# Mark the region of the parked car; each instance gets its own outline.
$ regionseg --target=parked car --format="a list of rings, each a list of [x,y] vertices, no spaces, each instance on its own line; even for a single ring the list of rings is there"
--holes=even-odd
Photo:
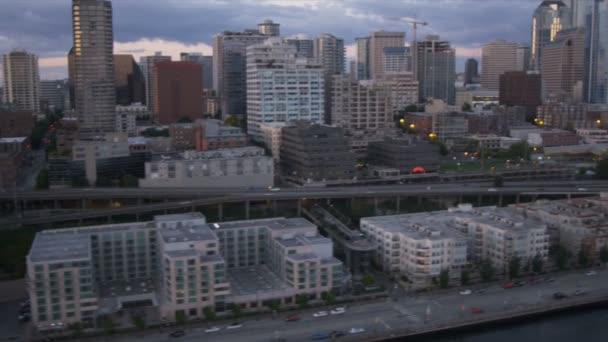
[[[300,316],[296,314],[292,314],[292,315],[287,316],[285,320],[285,321],[290,322],[294,322],[300,320]]]
[[[354,328],[354,327],[349,330],[350,335],[351,334],[356,334],[365,332],[365,329],[363,328]]]
[[[567,298],[567,295],[561,292],[557,292],[553,294],[553,298],[556,299],[562,299]]]
[[[514,287],[520,287],[525,285],[526,284],[525,281],[517,281],[513,283]]]
[[[585,273],[587,274],[585,275],[589,276],[593,276],[597,275],[597,272],[592,270]]]
[[[507,282],[500,285],[505,289],[509,289],[514,287],[514,283],[512,282]]]
[[[343,331],[339,331],[340,330],[336,331],[332,331],[330,335],[331,335],[332,338],[337,338],[345,336],[347,334]]]
[[[169,336],[173,338],[177,338],[185,336],[185,331],[183,330],[177,330],[170,333]]]
[[[471,311],[472,314],[479,314],[484,312],[481,308],[477,307],[471,307],[470,311]]]
[[[240,322],[233,322],[232,324],[228,325],[226,329],[235,329],[240,328],[242,327],[242,323]]]
[[[463,295],[469,295],[473,292],[472,291],[467,289],[465,290],[460,291],[460,294]]]
[[[315,313],[314,312],[313,317],[323,317],[328,315],[328,312],[326,311],[320,311]]]
[[[215,327],[212,327],[205,329],[205,332],[208,333],[220,331],[220,329],[221,328],[213,326]]]
[[[336,308],[330,311],[332,315],[343,314],[347,311],[346,310],[344,307],[340,307]]]
[[[317,333],[316,333],[311,336],[311,340],[322,340],[329,339],[331,338],[331,334],[326,332],[319,332]]]

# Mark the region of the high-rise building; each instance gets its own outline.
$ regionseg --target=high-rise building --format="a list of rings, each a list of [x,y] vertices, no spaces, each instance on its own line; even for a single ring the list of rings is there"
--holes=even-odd
[[[324,70],[320,63],[307,58],[296,58],[296,48],[279,37],[269,39],[260,44],[252,45],[247,48],[247,129],[253,140],[262,141],[263,137],[260,128],[260,124],[265,123],[305,120],[318,123],[323,123],[324,104]]]
[[[10,103],[14,109],[21,111],[26,111],[38,113],[40,110],[39,87],[39,75],[38,56],[27,52],[23,50],[15,50],[3,55],[3,73],[4,77],[3,98],[3,103]]]
[[[188,61],[195,62],[201,65],[202,71],[203,89],[213,89],[213,56],[205,56],[200,53],[184,53],[186,52],[180,54],[180,61]]]
[[[116,100],[113,61],[113,45],[112,2],[107,0],[73,0],[72,12],[73,18],[73,34],[75,85],[75,109],[79,122],[80,136],[87,137],[100,135],[115,131],[115,112]]]
[[[446,41],[440,41],[438,35],[427,35],[424,41],[417,41],[417,64],[419,87],[420,88],[419,95],[422,100],[431,98],[440,99],[449,104],[455,104],[455,49],[451,48],[450,43]]]
[[[315,48],[314,50],[315,41],[309,37],[305,34],[297,34],[299,35],[292,36],[285,39],[287,43],[294,46],[296,50],[298,57],[311,58],[315,58]]]
[[[473,58],[469,58],[465,63],[465,82],[464,80],[465,85],[477,83],[478,81],[479,76],[478,67],[478,62],[477,60]]]
[[[565,5],[563,1],[557,0],[545,0],[536,9],[532,18],[531,47],[531,68],[537,71],[541,71],[541,66],[542,50],[545,45],[553,41],[558,32],[564,29],[570,28],[571,20],[571,10]]]
[[[405,32],[396,32],[378,31],[376,32],[372,32],[370,36],[369,47],[369,70],[370,78],[379,78],[384,74],[383,57],[385,47],[400,47],[405,46]]]
[[[529,45],[521,44],[520,44],[517,49],[516,62],[516,71],[526,71],[530,70],[530,62],[531,50]]]
[[[418,103],[419,96],[418,92],[419,90],[417,81],[414,81],[413,73],[409,72],[391,72],[385,74],[382,78],[373,80],[373,84],[379,89],[383,89],[391,98],[390,102],[392,106],[393,115],[397,115],[402,110],[409,105]]]
[[[502,40],[494,40],[482,46],[482,70],[481,81],[482,87],[488,90],[499,90],[499,76],[508,71],[517,71],[517,52],[518,44],[509,42]]]
[[[145,78],[138,65],[135,61],[132,55],[114,55],[114,74],[116,97],[116,104],[125,106],[134,103],[145,103]]]
[[[263,22],[258,24],[258,29],[259,33],[268,36],[280,36],[280,25],[279,23],[275,23],[271,20],[264,20]]]
[[[213,76],[214,88],[220,98],[220,108],[221,114],[224,118],[232,114],[240,120],[245,120],[247,115],[246,82],[246,50],[248,46],[261,43],[270,37],[269,36],[261,34],[256,30],[246,30],[243,32],[235,32],[225,31],[222,33],[214,36],[213,55]]]
[[[585,75],[584,88],[584,97],[587,102],[592,103],[597,103],[608,104],[608,63],[608,30],[608,1],[602,0],[589,0],[585,17],[586,47]]]
[[[360,37],[356,39],[357,53],[356,59],[357,71],[357,80],[366,80],[370,78],[369,70],[370,68],[370,37]]]
[[[175,123],[181,118],[186,117],[193,121],[202,118],[203,112],[201,66],[194,62],[187,62],[163,62],[155,64],[154,69],[156,84],[154,97],[155,101],[155,109],[154,116],[155,122],[162,125]]]
[[[542,87],[541,77],[539,73],[535,72],[511,71],[500,76],[499,104],[509,106],[520,106],[526,108],[526,117],[529,122],[535,117],[538,108],[542,103],[541,91]]]
[[[383,51],[383,73],[402,72],[410,71],[411,69],[410,48],[403,46],[401,47],[385,47]]]
[[[345,73],[345,53],[344,40],[329,34],[322,34],[315,39],[315,55],[318,61],[322,66],[325,73],[324,109],[325,113],[324,120],[325,123],[331,123],[331,102],[332,76]]]
[[[565,96],[570,99],[578,101],[582,100],[582,84],[584,76],[585,33],[583,28],[574,28],[560,31],[556,36],[553,42],[546,45],[543,49],[543,54],[541,60],[541,75],[543,83],[543,88],[546,96],[551,95],[560,97]]]
[[[62,111],[69,106],[69,91],[68,82],[65,80],[44,80],[40,82],[40,109],[44,112],[51,112],[57,110]]]
[[[156,63],[165,62],[171,61],[171,56],[163,56],[161,52],[155,52],[154,56],[149,56],[141,57],[140,62],[141,68],[144,75],[146,86],[146,103],[151,113],[155,111],[155,104],[154,97],[156,85],[155,73],[154,72],[154,67]]]

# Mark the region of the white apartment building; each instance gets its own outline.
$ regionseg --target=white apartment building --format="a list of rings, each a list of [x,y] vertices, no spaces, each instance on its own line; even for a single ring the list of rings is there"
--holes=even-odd
[[[394,116],[395,115],[409,105],[418,103],[419,92],[419,83],[414,80],[413,73],[409,72],[386,72],[381,78],[374,81],[375,85],[380,88],[382,88],[388,93],[391,98],[391,103]]]
[[[415,284],[423,286],[432,284],[433,278],[438,278],[442,270],[448,270],[451,278],[456,279],[460,278],[462,268],[467,264],[467,241],[466,236],[450,226],[449,222],[442,219],[442,212],[425,213],[365,218],[361,219],[361,229],[377,247],[375,255],[376,262],[382,266],[385,272],[402,275]]]
[[[270,151],[274,160],[278,163],[280,160],[280,151],[282,135],[282,130],[284,127],[288,127],[291,125],[289,123],[281,122],[276,122],[274,123],[264,123],[260,125],[260,130],[263,137],[263,141],[265,145]]]
[[[482,65],[481,84],[485,90],[499,91],[499,79],[502,74],[509,71],[516,71],[518,67],[517,62],[517,58],[518,44],[509,42],[502,40],[494,40],[482,46]]]
[[[14,50],[3,55],[3,73],[4,77],[3,98],[3,103],[11,103],[18,111],[27,111],[35,113],[39,113],[40,109],[40,91],[39,87],[40,83],[38,59],[37,55],[29,53],[24,50]]]
[[[580,129],[576,129],[576,134],[580,136],[583,140],[585,144],[604,144],[608,143],[608,130],[604,129],[582,129],[578,128]]]
[[[247,47],[247,122],[248,132],[254,140],[262,141],[263,137],[260,128],[261,123],[286,122],[300,120],[305,120],[317,123],[323,123],[324,107],[324,70],[320,64],[310,59],[297,57],[296,47],[279,38],[270,38],[262,43]]]
[[[265,188],[273,186],[274,180],[274,163],[271,157],[266,156],[263,148],[250,146],[246,147],[205,151],[187,151],[183,153],[159,156],[153,160],[145,163],[145,178],[139,180],[139,186],[143,188],[165,187],[174,188],[186,187],[191,188],[226,188],[230,187],[241,188]]]
[[[115,314],[132,306],[157,308],[161,320],[174,321],[178,315],[188,318],[202,318],[206,309],[221,312],[236,304],[252,310],[260,308],[269,300],[278,300],[284,305],[294,304],[296,295],[308,295],[312,299],[321,299],[322,293],[342,287],[343,265],[332,254],[332,241],[318,235],[316,226],[301,218],[293,219],[280,218],[208,224],[200,212],[159,216],[148,222],[94,226],[43,231],[37,234],[27,257],[27,284],[32,306],[32,321],[38,330],[60,330],[75,322],[94,322],[98,316]]]

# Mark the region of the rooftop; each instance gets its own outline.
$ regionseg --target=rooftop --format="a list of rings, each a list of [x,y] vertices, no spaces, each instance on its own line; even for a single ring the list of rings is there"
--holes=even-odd
[[[253,220],[237,221],[208,224],[207,226],[213,229],[234,229],[258,227],[266,227],[271,230],[278,231],[286,229],[301,228],[310,228],[316,230],[316,226],[312,223],[303,218],[288,218],[281,217],[277,218],[263,219]]]
[[[0,143],[21,143],[28,139],[26,138],[28,137],[13,137],[9,138],[0,138]]]
[[[218,239],[217,235],[206,225],[198,225],[187,222],[182,225],[179,224],[175,226],[163,228],[159,228],[159,233],[165,243],[170,243],[194,241],[214,241]]]
[[[282,281],[272,272],[266,266],[258,266],[254,267],[230,269],[228,269],[228,279],[231,284],[231,291],[237,302],[239,296],[254,296],[261,300],[275,298],[277,298],[277,292],[283,292],[288,295],[295,294],[295,289]]]
[[[43,262],[82,259],[90,259],[90,239],[88,234],[83,234],[74,230],[49,230],[37,233],[30,250],[29,255],[30,262]]]

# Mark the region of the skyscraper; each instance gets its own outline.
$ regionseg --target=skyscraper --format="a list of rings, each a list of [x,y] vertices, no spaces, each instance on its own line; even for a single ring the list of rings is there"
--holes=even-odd
[[[384,73],[383,61],[384,49],[386,47],[400,47],[405,46],[405,32],[395,32],[379,31],[377,32],[372,32],[370,36],[369,49],[369,59],[370,71],[369,69],[370,78],[380,78]]]
[[[357,70],[357,80],[365,80],[370,78],[369,70],[370,68],[370,37],[360,37],[355,39],[356,40],[357,52],[356,60]]]
[[[534,70],[541,71],[541,66],[542,50],[545,45],[553,41],[556,35],[560,30],[570,28],[571,20],[571,9],[566,6],[561,0],[544,0],[537,8],[534,13],[532,20],[531,45],[531,66]]]
[[[482,46],[482,68],[481,83],[483,88],[489,90],[499,90],[499,76],[508,71],[517,71],[517,52],[518,44],[509,42],[502,40],[494,40]]]
[[[342,38],[336,37],[330,34],[322,34],[315,39],[315,55],[318,61],[322,66],[326,76],[324,84],[325,88],[324,94],[325,98],[324,102],[325,112],[324,122],[328,124],[331,123],[331,113],[332,109],[331,104],[332,75],[344,74],[345,70],[345,52],[344,41]]]
[[[3,102],[12,104],[16,110],[39,113],[40,109],[39,86],[39,75],[38,56],[29,53],[23,50],[13,50],[3,56],[3,73],[4,77],[3,98]]]
[[[154,69],[155,64],[162,62],[166,62],[171,61],[171,56],[163,56],[161,52],[155,52],[154,56],[149,56],[141,57],[140,60],[141,68],[144,75],[146,86],[146,103],[150,112],[155,112],[155,107],[154,95],[155,93],[156,83]]]
[[[155,110],[154,115],[156,123],[164,125],[176,123],[180,118],[188,118],[193,121],[202,118],[203,113],[202,88],[202,78],[201,65],[197,63],[188,61],[170,62],[164,62],[156,63],[154,69],[156,84],[154,97],[155,101]]]
[[[478,71],[478,62],[477,60],[473,58],[468,58],[465,64],[465,85],[477,83],[478,81],[479,76]]]
[[[248,109],[247,118],[247,130],[254,140],[264,141],[260,127],[261,123],[287,122],[299,120],[305,120],[317,123],[323,123],[324,103],[324,71],[322,65],[314,60],[296,57],[296,48],[280,38],[276,37],[267,40],[260,44],[252,45],[247,48],[247,105]]]
[[[114,74],[116,97],[116,105],[129,105],[133,103],[145,103],[145,78],[138,65],[135,61],[132,55],[114,55]]]
[[[213,56],[205,56],[200,53],[180,53],[180,61],[190,61],[198,63],[202,66],[202,71],[203,89],[213,89]]]
[[[422,101],[429,98],[441,99],[450,104],[455,104],[455,49],[451,48],[450,43],[446,41],[440,41],[438,35],[426,35],[425,40],[417,42],[417,64],[419,87],[420,88],[419,95]]]
[[[395,72],[403,72],[410,71],[411,67],[410,62],[410,51],[408,47],[403,46],[399,47],[385,47],[383,52],[383,73],[385,74]]]
[[[585,68],[584,95],[586,102],[608,104],[608,52],[608,18],[608,0],[588,0],[588,5],[585,20],[586,43],[585,50],[586,54],[585,59]]]
[[[501,105],[512,106],[521,106],[526,108],[526,117],[529,122],[536,116],[538,106],[542,105],[541,93],[542,85],[540,73],[531,71],[526,72],[520,71],[505,72],[500,77],[499,102]]]
[[[520,44],[517,49],[516,62],[516,70],[519,71],[526,71],[530,70],[530,62],[531,50],[529,45],[524,44]]]
[[[572,99],[581,100],[582,94],[582,83],[584,78],[585,33],[583,28],[573,28],[558,32],[553,42],[545,45],[541,61],[541,75],[545,95],[564,96]],[[581,90],[574,89],[578,87]]]
[[[213,55],[213,76],[214,88],[220,98],[220,110],[223,117],[233,115],[240,120],[246,119],[247,112],[246,99],[247,94],[246,77],[246,50],[248,46],[261,43],[265,40],[269,38],[269,36],[261,34],[256,30],[246,30],[243,32],[235,32],[225,31],[214,36]]]
[[[280,36],[280,25],[279,23],[275,23],[271,20],[264,20],[263,22],[258,24],[258,29],[259,33],[268,36]]]
[[[114,82],[113,55],[112,5],[110,0],[73,0],[72,10],[73,20],[73,35],[75,84],[74,85],[76,114],[79,120],[79,129],[82,137],[90,137],[101,134],[115,131],[115,108],[116,104]]]
[[[309,37],[305,34],[300,34],[286,38],[287,43],[296,47],[296,51],[299,57],[314,58],[315,48],[314,50],[315,41]]]

